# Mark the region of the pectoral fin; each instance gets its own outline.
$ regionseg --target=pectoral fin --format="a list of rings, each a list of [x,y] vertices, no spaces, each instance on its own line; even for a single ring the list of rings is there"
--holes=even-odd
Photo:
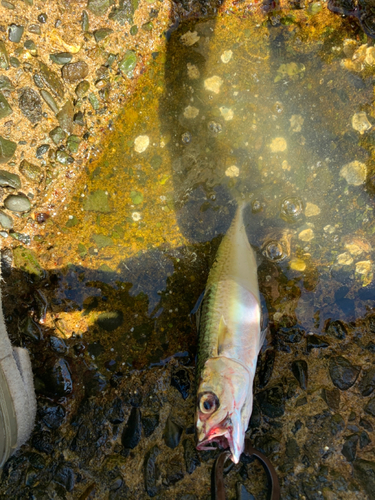
[[[222,316],[220,320],[218,335],[217,354],[219,357],[221,353],[222,354],[225,349],[226,345],[228,341],[229,332],[228,327],[223,316]]]

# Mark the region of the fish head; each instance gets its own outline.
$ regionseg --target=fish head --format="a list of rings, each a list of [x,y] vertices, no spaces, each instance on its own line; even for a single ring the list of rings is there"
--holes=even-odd
[[[213,443],[224,449],[229,448],[231,452],[231,458],[234,463],[238,463],[244,447],[245,434],[251,414],[253,401],[252,388],[252,382],[249,371],[241,364],[234,360],[223,357],[209,358],[204,367],[197,395],[196,423],[197,449],[202,450],[214,449]]]

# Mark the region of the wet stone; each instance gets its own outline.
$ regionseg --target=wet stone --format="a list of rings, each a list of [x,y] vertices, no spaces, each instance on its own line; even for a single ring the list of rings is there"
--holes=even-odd
[[[66,413],[64,407],[60,405],[53,403],[47,400],[42,400],[42,404],[38,409],[38,416],[47,426],[49,428],[53,430],[58,429],[64,421]]]
[[[10,10],[14,10],[15,9],[15,5],[10,2],[6,1],[7,0],[2,0],[1,5],[6,8]]]
[[[84,11],[82,12],[81,23],[82,31],[84,32],[88,32],[89,30],[89,19],[88,15],[86,11]]]
[[[12,55],[9,59],[10,65],[15,68],[19,68],[21,65],[21,64],[18,58],[17,58],[13,56]]]
[[[166,422],[166,425],[164,431],[163,436],[165,443],[169,448],[173,449],[177,447],[180,441],[183,429],[177,424],[172,420],[171,416],[169,416]]]
[[[97,323],[99,327],[109,332],[113,331],[123,324],[123,313],[120,311],[114,311],[112,312],[107,312],[101,313],[97,319]]]
[[[101,41],[110,35],[113,31],[112,29],[108,28],[101,28],[99,29],[94,31],[94,37],[96,42],[100,42]]]
[[[2,41],[0,41],[0,69],[7,70],[9,67],[9,59],[5,43]]]
[[[266,352],[259,371],[259,383],[258,385],[260,389],[266,386],[271,378],[273,370],[275,358],[276,354],[274,350],[268,349]]]
[[[361,459],[354,460],[353,466],[354,478],[363,488],[369,496],[369,500],[374,498],[375,484],[375,462],[370,461]]]
[[[32,436],[32,440],[31,438],[32,445],[37,451],[51,455],[54,449],[54,445],[52,442],[52,437],[50,431],[41,431],[43,432],[34,433]]]
[[[110,422],[114,425],[118,425],[124,422],[124,412],[122,406],[122,402],[120,398],[116,398],[111,405],[109,409],[106,414],[107,417]]]
[[[39,89],[43,89],[45,85],[41,77],[38,73],[37,73],[33,75],[33,79],[35,84]]]
[[[56,145],[60,144],[66,138],[66,134],[63,129],[59,126],[49,132],[49,136]]]
[[[42,117],[42,111],[41,100],[37,92],[29,87],[24,87],[20,92],[18,100],[19,106],[22,113],[32,124],[34,124],[40,121]]]
[[[356,458],[357,446],[359,439],[358,435],[354,434],[354,435],[348,437],[345,441],[341,451],[344,456],[349,462],[353,462]]]
[[[45,24],[47,21],[48,17],[46,13],[42,13],[38,15],[38,20],[41,24]]]
[[[130,414],[128,421],[124,429],[121,440],[124,448],[129,449],[134,449],[138,444],[141,438],[142,428],[141,417],[141,413],[139,408],[133,407]]]
[[[375,368],[371,368],[363,373],[363,375],[360,381],[359,380],[358,388],[363,396],[367,396],[371,395],[375,388]]]
[[[78,136],[74,135],[70,135],[67,141],[67,146],[68,150],[72,153],[77,153],[79,148],[79,143],[80,145],[81,140]]]
[[[0,89],[2,89],[12,91],[14,90],[14,88],[9,78],[5,75],[0,75]],[[0,69],[1,67],[1,49],[0,50]],[[1,44],[0,46],[1,47]]]
[[[151,497],[155,497],[158,491],[157,480],[157,476],[156,459],[160,453],[160,449],[155,445],[147,454],[145,458],[144,466],[145,470],[144,475],[145,473],[145,487],[147,494]]]
[[[256,395],[259,403],[262,412],[266,415],[271,418],[275,418],[280,417],[284,414],[284,398],[283,389],[281,385],[276,385]]]
[[[46,103],[49,107],[55,114],[58,113],[58,107],[55,100],[49,92],[43,89],[40,91],[41,96]]]
[[[372,442],[369,436],[366,431],[362,431],[362,432],[360,435],[359,446],[360,444],[360,449],[362,449],[367,446]]]
[[[70,84],[75,83],[81,80],[84,80],[88,74],[89,70],[88,65],[83,61],[78,61],[74,63],[66,64],[62,69],[62,75],[65,81]]]
[[[73,385],[69,365],[65,359],[61,358],[49,358],[46,362],[43,369],[43,375],[42,379],[45,385],[48,394],[58,397],[62,397],[71,394],[73,390]]]
[[[50,54],[50,60],[56,64],[60,65],[64,65],[70,63],[73,57],[71,53],[67,52],[62,52],[60,53]]]
[[[21,186],[21,182],[19,176],[17,175],[4,170],[0,170],[0,186],[5,187],[11,187],[15,189],[19,189]]]
[[[99,110],[100,106],[99,100],[98,100],[97,96],[93,93],[89,93],[88,98],[91,105],[95,111]]]
[[[172,374],[171,379],[171,385],[177,389],[179,391],[185,401],[188,398],[190,389],[190,381],[189,376],[186,370],[182,369],[178,370]]]
[[[13,24],[11,24],[8,29],[8,38],[11,42],[18,43],[19,43],[22,37],[24,31],[24,27],[19,25]]]
[[[88,81],[86,80],[82,80],[77,86],[75,90],[75,92],[78,98],[82,98],[88,91],[90,87],[90,85]]]
[[[343,418],[340,414],[336,414],[332,416],[330,420],[330,426],[331,434],[334,436],[341,432],[345,429],[345,422]]]
[[[35,57],[38,55],[38,51],[34,41],[30,40],[28,40],[24,42],[24,47],[30,54],[31,55]]]
[[[360,372],[360,368],[351,364],[349,360],[348,360],[342,356],[332,357],[329,363],[329,371],[332,382],[337,387],[341,390],[346,390],[350,388],[356,381]]]
[[[87,9],[95,15],[97,16],[101,16],[105,14],[109,7],[113,4],[113,0],[88,0],[87,5]]]
[[[245,486],[241,483],[237,483],[236,488],[236,499],[239,500],[255,500],[255,498],[252,494],[248,492]]]
[[[60,337],[51,336],[49,340],[50,342],[51,347],[53,351],[59,354],[65,354],[67,350],[67,347],[63,339],[59,338]]]
[[[269,434],[264,435],[256,437],[254,443],[256,448],[260,449],[268,456],[269,456],[279,451],[281,446],[279,441],[273,436]]]
[[[56,154],[56,160],[63,165],[67,165],[73,163],[74,161],[74,160],[69,154],[64,151],[60,150],[58,150]]]
[[[131,51],[132,50],[127,50],[123,59],[118,63],[118,67],[120,71],[130,78],[133,76],[133,72],[136,66],[137,62],[137,58],[135,52]]]
[[[85,125],[84,116],[82,112],[80,111],[76,113],[73,118],[74,123],[80,125],[78,126],[83,126]]]
[[[347,333],[347,329],[344,323],[340,321],[332,321],[334,322],[330,322],[326,330],[326,333],[340,340],[346,339],[345,338]]]
[[[21,195],[10,195],[4,200],[4,204],[7,209],[16,212],[25,212],[29,210],[30,210],[31,206],[30,200],[24,195],[20,194]]]
[[[98,190],[89,194],[84,201],[84,210],[89,211],[94,211],[102,213],[106,213],[110,212],[110,209],[108,201],[108,195],[102,190]]]
[[[39,25],[37,24],[30,24],[28,28],[28,32],[39,35],[41,35],[41,30]]]
[[[36,158],[40,159],[47,153],[50,148],[50,145],[48,144],[43,144],[37,148],[36,151]]]
[[[8,102],[4,96],[3,93],[0,92],[0,120],[10,115],[13,111]]]
[[[52,93],[61,98],[64,96],[64,90],[63,85],[60,79],[47,65],[40,61],[39,64],[40,71],[40,75],[44,83],[52,92]]]
[[[23,271],[33,276],[33,278],[39,277],[40,278],[44,276],[44,272],[39,263],[35,255],[31,250],[27,249],[22,246],[18,246],[13,251],[14,267]]]
[[[66,101],[62,108],[61,109],[56,116],[60,126],[67,134],[71,134],[71,133],[73,129],[73,123],[74,109],[73,105],[70,101]]]
[[[371,423],[367,420],[365,419],[361,419],[359,423],[359,425],[365,429],[370,432],[373,432],[373,427]]]
[[[292,372],[295,377],[300,385],[301,389],[305,390],[307,389],[308,377],[308,369],[307,364],[305,360],[297,360],[292,363]]]
[[[70,492],[74,489],[75,481],[75,475],[73,470],[69,467],[62,465],[60,465],[57,469],[54,474],[54,481],[63,486],[69,492]]]
[[[335,388],[331,390],[325,388],[322,392],[322,396],[323,398],[326,402],[330,409],[337,411],[339,410],[340,402],[340,393],[339,389]]]
[[[22,160],[21,164],[20,165],[19,170],[23,176],[24,175],[28,180],[35,181],[40,181],[42,177],[43,173],[42,169],[38,166],[30,163],[26,160]]]
[[[153,414],[155,415],[142,416],[142,418],[141,419],[145,437],[147,438],[151,436],[157,427],[158,427],[160,419],[158,414]]]
[[[365,407],[364,410],[367,414],[372,415],[374,418],[375,416],[375,397],[374,397],[370,399],[370,400]]]
[[[195,446],[193,442],[189,439],[185,439],[183,443],[184,451],[184,457],[186,469],[187,474],[192,474],[199,465],[200,467],[200,462],[198,454]]]
[[[13,219],[8,215],[4,212],[0,210],[0,225],[5,229],[12,229],[13,225]]]
[[[307,335],[306,339],[307,349],[308,352],[315,348],[325,348],[329,346],[329,343],[327,342],[322,338],[318,336],[314,335]]]

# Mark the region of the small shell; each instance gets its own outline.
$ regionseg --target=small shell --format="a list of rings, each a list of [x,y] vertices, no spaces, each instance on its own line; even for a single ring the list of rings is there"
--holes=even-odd
[[[363,134],[368,130],[372,128],[372,126],[367,117],[366,113],[364,112],[360,112],[355,114],[354,114],[352,118],[352,127],[356,130],[362,135]]]
[[[139,153],[141,153],[145,151],[148,148],[149,144],[149,137],[146,135],[141,135],[137,137],[134,142],[134,150]]]
[[[220,92],[221,85],[223,84],[223,80],[219,76],[215,76],[208,78],[204,81],[204,85],[205,89],[214,93],[217,94]]]

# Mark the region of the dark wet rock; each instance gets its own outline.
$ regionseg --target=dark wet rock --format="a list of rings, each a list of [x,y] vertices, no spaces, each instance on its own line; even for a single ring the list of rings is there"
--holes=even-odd
[[[360,439],[359,444],[360,442],[360,449],[362,449],[367,446],[372,442],[367,432],[366,431],[362,431],[360,435]]]
[[[371,368],[371,369],[365,371],[360,381],[359,380],[358,388],[363,396],[367,396],[371,395],[375,388],[375,368]]]
[[[159,415],[158,414],[154,414],[154,415],[141,416],[143,417],[141,419],[145,437],[147,438],[150,437],[158,426],[160,421]]]
[[[196,495],[190,494],[185,494],[180,497],[180,500],[198,500],[198,497]]]
[[[74,472],[71,468],[61,464],[56,470],[54,476],[54,481],[58,483],[63,486],[69,493],[73,490],[75,483],[75,476]]]
[[[236,499],[239,500],[255,500],[255,498],[252,494],[248,492],[245,486],[241,483],[237,483],[236,488]]]
[[[276,352],[274,350],[268,349],[265,354],[264,359],[262,359],[261,367],[258,374],[259,379],[258,388],[262,388],[266,386],[271,378],[273,370]]]
[[[17,58],[13,56],[12,55],[9,59],[10,65],[15,68],[19,68],[21,65],[21,64],[18,58]]]
[[[186,470],[188,474],[192,474],[199,465],[200,467],[200,462],[198,454],[195,446],[193,442],[189,439],[185,439],[183,443],[184,451],[184,455]]]
[[[138,3],[124,2],[120,2],[119,6],[112,9],[109,15],[109,19],[113,20],[123,26],[127,23],[132,24],[133,20],[134,11],[136,10]],[[133,34],[131,29],[130,31],[132,35]]]
[[[47,426],[49,428],[53,430],[58,429],[62,424],[65,418],[66,413],[64,407],[60,405],[53,403],[47,400],[43,400],[40,407],[38,409],[38,416]]]
[[[22,113],[32,124],[34,124],[40,121],[42,117],[42,108],[40,96],[39,97],[38,93],[29,87],[24,87],[20,92],[18,100],[19,106]]]
[[[300,397],[296,400],[295,407],[298,407],[303,406],[307,404],[307,398],[306,396],[302,396]]]
[[[17,146],[15,142],[8,140],[0,136],[0,164],[3,164],[8,162],[13,156],[16,150]]]
[[[73,119],[74,123],[80,125],[80,126],[84,126],[85,125],[84,114],[80,111],[79,111],[74,115]]]
[[[0,75],[0,89],[5,90],[13,91],[14,89],[14,87],[11,82],[9,78],[5,75]],[[0,49],[0,69],[1,67],[1,47]],[[0,43],[0,48],[1,46],[1,41]]]
[[[360,419],[359,424],[359,425],[365,429],[370,432],[373,432],[373,427],[371,423],[368,420],[364,419]]]
[[[65,165],[73,164],[74,160],[69,154],[62,150],[58,150],[56,153],[56,159],[60,164]]]
[[[81,24],[83,33],[84,32],[88,32],[89,30],[89,19],[88,15],[86,11],[82,11]]]
[[[307,347],[307,351],[309,352],[314,348],[325,348],[329,346],[329,343],[327,342],[322,338],[318,336],[314,335],[307,335],[306,339]]]
[[[308,379],[308,369],[307,364],[305,360],[297,360],[292,363],[292,372],[295,377],[300,385],[301,389],[305,390],[307,389]]]
[[[73,390],[73,384],[69,365],[65,359],[52,357],[45,362],[41,375],[41,377],[45,385],[46,393],[58,397],[62,397],[71,394]]]
[[[61,53],[50,54],[50,59],[56,64],[60,65],[64,65],[70,63],[73,57],[71,53],[67,52],[59,52]]]
[[[271,418],[276,418],[282,416],[284,413],[284,397],[283,388],[281,384],[272,387],[259,393],[256,397],[259,404],[262,412],[266,415]]]
[[[41,329],[39,325],[29,316],[27,316],[21,320],[19,324],[19,330],[21,334],[36,342],[40,341],[43,338]]]
[[[132,50],[127,50],[123,59],[118,63],[118,67],[120,71],[130,78],[133,76],[133,72],[136,66],[137,62],[137,58],[135,52],[131,51]]]
[[[0,41],[0,69],[7,70],[9,67],[9,59],[5,43],[2,41]]]
[[[303,427],[303,423],[299,420],[297,420],[294,425],[291,431],[294,435]]]
[[[44,83],[52,92],[52,93],[61,98],[64,96],[64,88],[62,83],[60,79],[47,65],[40,61],[39,60],[40,75]]]
[[[349,436],[345,441],[341,451],[344,456],[349,462],[353,462],[356,458],[357,446],[359,439],[358,435],[354,434],[354,435]]]
[[[339,356],[330,358],[329,367],[329,371],[332,382],[337,387],[341,390],[346,390],[350,388],[356,381],[360,372],[360,368],[351,364],[350,361],[342,356]]]
[[[38,15],[38,21],[42,24],[46,23],[48,18],[47,14],[46,13],[42,13]]]
[[[73,129],[73,124],[74,108],[71,102],[72,101],[67,100],[59,112],[56,116],[60,126],[66,133],[71,134],[71,133]]]
[[[28,235],[17,232],[13,232],[12,230],[9,234],[12,238],[26,245],[29,245],[31,240],[30,236]]]
[[[17,175],[4,170],[0,170],[0,186],[5,187],[11,187],[15,189],[17,189],[21,188],[21,182],[19,176]]]
[[[93,32],[96,43],[101,41],[110,35],[113,31],[112,29],[108,28],[101,28],[97,30],[96,30]]]
[[[336,414],[332,416],[330,420],[330,429],[333,436],[335,436],[339,433],[343,431],[345,428],[345,422],[343,418],[340,414]]]
[[[67,350],[67,347],[65,341],[61,338],[53,336],[51,336],[49,340],[50,342],[51,347],[53,351],[59,354],[65,354]]]
[[[122,402],[120,398],[116,398],[111,405],[106,414],[106,415],[108,419],[113,425],[117,425],[121,424],[124,420],[124,414]]]
[[[342,321],[332,321],[334,322],[330,322],[326,330],[327,334],[341,340],[345,339],[345,338],[347,334],[347,329],[345,325]]]
[[[49,132],[49,136],[56,145],[57,145],[64,141],[66,137],[66,134],[63,129],[59,126],[58,126]]]
[[[41,30],[39,25],[37,24],[32,24],[28,26],[28,32],[39,35],[41,34]]]
[[[108,201],[108,195],[102,190],[98,190],[89,194],[84,201],[84,210],[89,211],[95,211],[103,213],[107,213],[110,212],[110,209]]]
[[[155,445],[146,455],[144,464],[145,470],[145,488],[147,493],[150,497],[154,497],[158,491],[157,481],[158,477],[158,472],[156,464],[156,459],[160,453],[160,449]]]
[[[105,312],[100,314],[97,319],[97,323],[99,327],[109,332],[113,331],[123,324],[123,315],[122,311],[114,311],[112,312]]]
[[[278,440],[273,436],[269,434],[268,434],[261,436],[257,436],[255,439],[254,444],[256,448],[261,450],[262,451],[268,456],[269,456],[279,451],[281,447],[281,444],[279,440]]]
[[[90,87],[90,85],[88,81],[86,80],[82,80],[77,86],[75,90],[75,92],[78,98],[81,98],[85,96],[85,95],[88,91]]]
[[[48,144],[43,144],[37,148],[36,151],[36,156],[39,160],[40,159],[47,153],[50,148],[50,145]]]
[[[324,388],[322,391],[322,396],[323,398],[326,402],[330,409],[334,411],[338,411],[340,406],[340,393],[339,389],[335,388],[331,390]]]
[[[4,212],[0,210],[0,225],[5,229],[12,229],[13,225],[13,220],[9,215]]]
[[[141,413],[139,408],[133,407],[130,414],[128,421],[125,427],[121,438],[124,448],[129,449],[134,449],[138,444],[141,438],[142,428],[141,417]]]
[[[25,212],[29,210],[30,210],[31,206],[30,200],[24,195],[20,194],[18,195],[10,195],[4,200],[4,204],[7,209],[12,211],[19,212]]]
[[[97,96],[93,93],[89,93],[88,98],[91,105],[95,111],[99,110],[100,106],[99,100],[98,100]]]
[[[83,61],[78,61],[73,63],[67,64],[62,68],[62,74],[63,78],[66,82],[70,84],[75,83],[81,80],[84,80],[88,74],[89,70],[88,65]]]
[[[184,400],[188,399],[190,388],[190,381],[189,376],[186,370],[182,369],[179,369],[172,374],[171,379],[171,385],[177,389],[181,394]]]
[[[2,119],[8,116],[13,112],[6,98],[5,97],[1,91],[0,93],[0,119]]]
[[[41,77],[38,73],[36,73],[33,75],[33,79],[35,84],[39,89],[43,89],[45,85]]]
[[[42,169],[38,166],[34,165],[30,163],[26,160],[22,160],[19,169],[22,175],[24,175],[28,180],[35,181],[40,181],[43,175],[43,173]]]
[[[364,410],[366,413],[375,417],[375,397],[374,397],[372,398],[371,398],[365,407]]]
[[[14,43],[19,43],[22,37],[24,31],[24,27],[19,25],[13,24],[11,24],[8,29],[8,40]]]
[[[43,453],[50,454],[54,451],[54,446],[52,438],[50,431],[40,431],[42,432],[37,432],[33,434],[31,442],[32,442],[32,446],[38,451]]]
[[[38,51],[36,45],[33,40],[28,40],[24,42],[24,46],[27,51],[34,57],[35,57],[38,55]]]
[[[353,467],[354,479],[359,483],[369,496],[369,499],[373,500],[375,498],[374,494],[375,490],[375,462],[370,461],[361,459],[354,460]]]
[[[259,427],[261,423],[261,413],[258,402],[254,400],[253,408],[251,416],[249,423],[249,428],[250,428],[254,429]]]
[[[163,434],[164,441],[167,446],[172,449],[176,448],[179,444],[183,429],[176,423],[172,419],[170,415],[166,422],[165,428]]]
[[[88,397],[95,396],[103,392],[107,385],[107,380],[105,376],[97,370],[88,370],[85,374],[85,396]]]
[[[52,96],[47,90],[43,89],[40,91],[41,96],[46,103],[52,111],[56,114],[58,113],[58,107],[56,103],[56,102]]]
[[[79,148],[79,143],[80,145],[81,140],[78,136],[74,135],[70,135],[67,141],[67,146],[68,150],[72,153],[77,153]]]
[[[300,453],[300,449],[298,445],[296,440],[293,438],[289,438],[286,443],[286,448],[285,450],[286,456],[290,459],[294,460],[299,457]]]

